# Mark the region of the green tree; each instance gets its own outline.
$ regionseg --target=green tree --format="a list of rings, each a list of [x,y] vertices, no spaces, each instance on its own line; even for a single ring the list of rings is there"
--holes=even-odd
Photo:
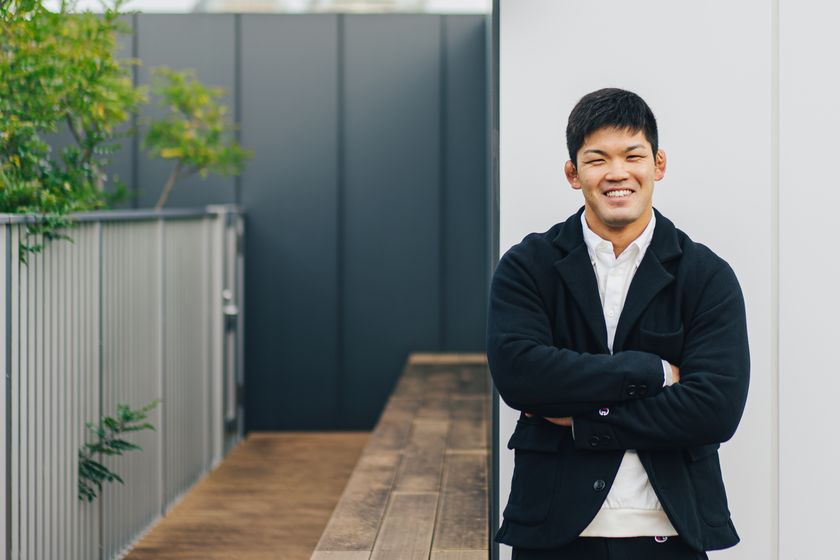
[[[125,193],[124,187],[107,175],[105,168],[111,155],[120,148],[121,127],[145,100],[145,91],[134,87],[130,73],[131,60],[119,60],[115,57],[118,35],[129,31],[120,17],[124,0],[115,0],[100,16],[89,12],[72,13],[72,3],[62,2],[59,11],[50,12],[37,0],[0,0],[0,212],[42,214],[46,219],[29,227],[30,235],[41,233],[46,241],[59,237],[57,229],[68,225],[65,214],[101,208]],[[57,150],[48,143],[48,136],[68,130],[74,142]],[[24,245],[21,255],[42,249],[40,245]]]
[[[156,206],[158,210],[164,206],[176,181],[196,173],[204,177],[210,172],[226,176],[242,173],[245,161],[251,157],[251,153],[241,148],[234,139],[235,126],[229,118],[226,107],[219,102],[224,93],[222,89],[207,87],[197,80],[194,72],[190,70],[177,72],[167,68],[158,68],[153,71],[153,92],[160,97],[160,105],[169,109],[169,113],[161,119],[150,124],[145,141],[145,145],[150,155],[172,160],[174,164]]]

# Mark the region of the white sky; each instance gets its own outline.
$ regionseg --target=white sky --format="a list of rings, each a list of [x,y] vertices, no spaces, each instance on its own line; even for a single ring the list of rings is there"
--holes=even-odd
[[[426,12],[439,13],[490,13],[492,6],[492,0],[427,0],[426,7]],[[134,11],[135,10],[148,13],[181,13],[190,12],[198,0],[130,0],[123,9]],[[101,2],[97,0],[78,0],[76,8],[80,10],[89,9],[95,11],[101,11]],[[284,0],[284,4],[289,11],[301,10],[305,8],[309,2],[308,0]],[[46,0],[45,5],[49,8],[54,9],[60,4],[60,0]]]

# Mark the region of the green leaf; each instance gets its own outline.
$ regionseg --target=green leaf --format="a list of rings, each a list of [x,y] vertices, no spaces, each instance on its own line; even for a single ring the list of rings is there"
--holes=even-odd
[[[142,448],[135,444],[128,442],[124,440],[114,440],[110,442],[111,447],[121,450],[141,450]]]
[[[120,429],[120,422],[113,418],[108,417],[103,418],[103,422],[111,431],[118,432]]]

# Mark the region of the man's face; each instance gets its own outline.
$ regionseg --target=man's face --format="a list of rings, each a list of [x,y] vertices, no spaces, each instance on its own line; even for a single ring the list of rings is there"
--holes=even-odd
[[[651,145],[642,131],[634,132],[612,128],[602,128],[587,136],[577,155],[577,167],[570,160],[566,164],[566,176],[573,188],[581,190],[584,196],[588,224],[593,231],[606,239],[624,232],[640,233],[648,223],[651,213],[654,182],[663,178],[665,170],[665,153],[661,150],[654,156]]]

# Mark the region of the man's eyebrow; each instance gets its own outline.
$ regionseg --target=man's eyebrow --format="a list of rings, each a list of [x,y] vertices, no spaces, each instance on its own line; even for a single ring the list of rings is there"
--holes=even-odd
[[[604,151],[593,148],[589,148],[582,153],[587,154],[595,154],[604,156],[609,155]],[[645,148],[644,144],[638,144],[627,147],[624,151],[626,153],[639,149],[643,149]]]

